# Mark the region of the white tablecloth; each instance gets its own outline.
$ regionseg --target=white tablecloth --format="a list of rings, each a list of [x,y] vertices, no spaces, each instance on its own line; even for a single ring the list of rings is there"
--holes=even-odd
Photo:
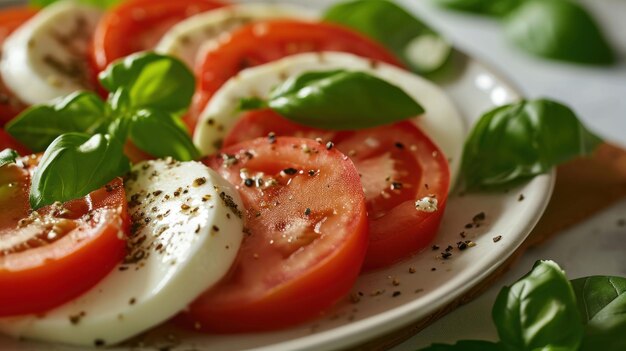
[[[588,126],[606,139],[626,147],[626,2],[619,0],[589,0],[583,2],[594,14],[619,51],[621,63],[611,68],[600,68],[574,65],[537,59],[519,51],[505,40],[501,28],[497,22],[477,16],[444,11],[431,5],[428,0],[399,1],[416,9],[428,21],[451,39],[461,49],[490,63],[517,83],[529,98],[548,97],[562,101],[573,107]],[[503,285],[512,283],[527,272],[535,261],[541,259],[552,259],[559,263],[567,272],[570,278],[592,275],[613,275],[626,276],[626,226],[619,226],[619,219],[626,220],[626,201],[623,201],[589,220],[563,233],[540,248],[529,251],[505,277],[502,281],[476,300],[448,315],[397,347],[392,351],[412,351],[435,342],[453,343],[462,339],[474,339],[497,340],[497,334],[491,320],[491,308],[499,290]]]

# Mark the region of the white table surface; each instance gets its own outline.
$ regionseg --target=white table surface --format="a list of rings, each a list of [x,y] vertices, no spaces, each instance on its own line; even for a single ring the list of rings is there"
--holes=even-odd
[[[580,66],[543,60],[526,55],[510,45],[503,36],[501,28],[497,22],[477,16],[445,11],[431,5],[428,0],[400,1],[413,8],[442,33],[446,35],[460,48],[469,54],[485,60],[513,80],[529,98],[548,97],[564,102],[575,109],[588,126],[606,139],[626,147],[626,0],[588,0],[583,2],[592,11],[619,52],[621,62],[613,68],[603,68]],[[618,226],[618,220],[626,218],[626,200],[616,205],[585,222],[561,234],[540,248],[529,251],[499,283],[476,300],[456,310],[397,347],[392,351],[413,351],[436,342],[453,343],[462,339],[497,340],[497,334],[491,320],[491,308],[500,289],[503,285],[512,283],[531,269],[534,262],[540,259],[552,259],[559,263],[567,272],[570,278],[592,275],[613,275],[626,276],[626,226]]]

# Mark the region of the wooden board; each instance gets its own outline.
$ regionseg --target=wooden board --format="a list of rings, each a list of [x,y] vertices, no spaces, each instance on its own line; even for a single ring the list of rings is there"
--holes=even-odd
[[[494,285],[499,283],[501,277],[506,274],[528,248],[542,244],[562,231],[588,218],[626,196],[626,150],[610,144],[602,144],[591,157],[577,159],[557,168],[557,178],[553,195],[543,217],[523,244],[507,261],[488,277],[459,298],[428,317],[405,327],[354,348],[350,350],[386,350],[406,340],[447,314],[459,307],[473,300]]]

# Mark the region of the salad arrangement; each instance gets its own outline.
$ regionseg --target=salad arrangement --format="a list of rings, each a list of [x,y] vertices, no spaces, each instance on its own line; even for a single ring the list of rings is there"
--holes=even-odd
[[[590,151],[601,141],[583,127],[569,108],[550,100],[538,100],[503,106],[484,115],[465,142],[461,119],[452,102],[438,87],[410,71],[428,73],[444,65],[451,49],[439,35],[390,1],[357,1],[332,7],[321,20],[277,5],[228,5],[209,0],[128,0],[104,12],[83,3],[62,1],[39,10],[18,10],[22,20],[5,25],[12,34],[4,41],[0,73],[5,83],[0,86],[2,120],[7,122],[1,134],[0,174],[2,181],[0,248],[0,288],[0,301],[0,330],[11,335],[71,344],[103,346],[120,342],[169,319],[192,330],[204,332],[254,332],[287,327],[314,318],[348,294],[360,272],[389,266],[428,247],[437,233],[451,188],[460,173],[459,186],[471,191],[508,187],[548,170],[554,165]],[[380,26],[381,19],[397,20],[398,27]]]

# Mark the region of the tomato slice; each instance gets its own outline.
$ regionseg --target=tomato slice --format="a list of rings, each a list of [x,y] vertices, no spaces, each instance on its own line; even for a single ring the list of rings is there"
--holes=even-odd
[[[91,288],[104,277],[124,258],[126,251],[126,237],[129,221],[122,179],[116,179],[103,188],[95,191],[81,199],[53,205],[32,212],[29,207],[28,196],[32,171],[38,162],[38,156],[32,155],[21,158],[20,164],[13,164],[0,168],[0,288],[0,316],[41,313],[71,300]]]
[[[317,316],[349,292],[359,274],[367,245],[367,224],[365,202],[356,170],[352,162],[336,150],[327,150],[313,140],[286,137],[276,139],[260,138],[224,149],[221,154],[207,159],[206,163],[238,188],[244,204],[247,233],[234,266],[224,280],[198,298],[179,318],[187,325],[196,329],[215,332],[241,332],[270,330],[289,326]]]
[[[284,118],[269,110],[260,110],[247,113],[239,120],[225,140],[225,148],[231,143],[243,141],[273,132],[277,135],[301,135],[312,138],[320,137],[323,141],[333,140],[336,148],[343,152],[351,158],[359,172],[367,201],[369,219],[370,241],[364,266],[365,270],[385,267],[408,257],[429,245],[436,235],[445,209],[450,179],[448,164],[444,155],[429,138],[412,123],[407,121],[370,129],[338,133],[301,126]],[[415,202],[419,200],[421,205],[418,211]],[[437,204],[429,207],[429,202],[435,200]],[[436,211],[428,212],[436,207]]]
[[[334,51],[346,52],[403,67],[402,63],[391,53],[381,45],[362,35],[351,30],[334,24],[305,22],[290,20],[278,20],[267,22],[253,23],[240,28],[234,32],[223,42],[208,53],[196,68],[198,83],[191,112],[186,118],[186,122],[192,131],[200,114],[212,96],[225,82],[243,69],[274,61],[293,54],[309,52]]]
[[[97,72],[104,70],[112,61],[136,52],[151,49],[157,44],[160,39],[173,25],[190,16],[209,10],[224,6],[221,2],[214,0],[132,0],[123,3],[110,11],[102,18],[95,32],[92,53],[92,60]]]
[[[29,7],[16,7],[0,11],[0,50],[6,38],[17,28],[37,13],[36,9]],[[9,121],[15,117],[28,106],[19,100],[5,85],[0,76],[0,126],[4,126]]]

